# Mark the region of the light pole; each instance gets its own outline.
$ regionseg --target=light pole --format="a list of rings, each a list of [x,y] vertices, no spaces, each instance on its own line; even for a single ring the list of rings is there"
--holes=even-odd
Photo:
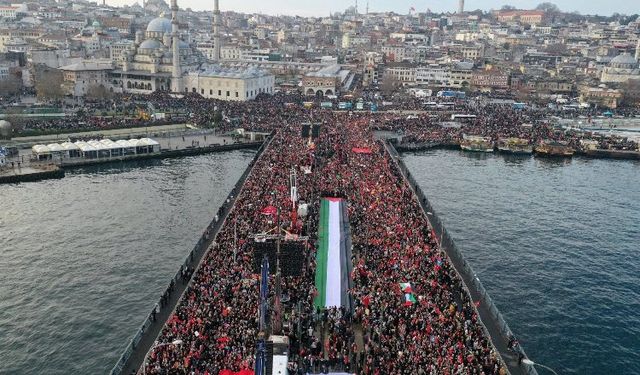
[[[146,375],[146,366],[148,354],[154,349],[157,348],[164,346],[173,345],[180,345],[184,342],[180,339],[177,339],[169,343],[163,343],[156,345],[152,346],[145,356],[143,362],[143,367],[142,365],[143,370],[141,374]]]
[[[527,358],[524,358],[521,362],[527,365],[533,366],[537,365],[538,366],[546,369],[556,375],[559,375],[553,369],[547,366],[537,363],[536,363],[531,360]]]

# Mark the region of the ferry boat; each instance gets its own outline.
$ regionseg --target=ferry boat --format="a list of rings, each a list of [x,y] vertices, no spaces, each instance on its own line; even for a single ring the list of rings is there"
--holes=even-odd
[[[534,151],[537,155],[544,156],[548,156],[571,157],[575,152],[575,150],[564,142],[545,140],[535,147]]]
[[[494,144],[489,137],[476,136],[468,135],[463,135],[463,139],[460,145],[461,149],[466,151],[479,152],[494,152]]]
[[[497,147],[500,152],[519,155],[528,155],[532,154],[533,148],[527,139],[519,138],[511,137],[513,138],[503,138],[498,141]]]

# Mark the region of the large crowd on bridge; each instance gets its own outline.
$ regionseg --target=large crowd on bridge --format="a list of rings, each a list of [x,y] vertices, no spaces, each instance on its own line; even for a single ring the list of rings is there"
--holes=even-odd
[[[255,234],[274,230],[277,221],[292,234],[309,235],[305,265],[301,276],[283,278],[282,295],[287,297],[281,311],[273,311],[271,316],[281,316],[285,324],[281,331],[291,339],[291,373],[311,373],[331,368],[364,374],[501,374],[505,368],[482,330],[474,305],[463,291],[460,281],[438,244],[417,201],[395,165],[371,131],[376,121],[369,116],[316,112],[312,121],[322,124],[320,136],[311,143],[300,135],[300,123],[308,120],[309,112],[297,110],[279,110],[281,103],[270,106],[263,105],[255,111],[261,116],[254,120],[257,127],[276,122],[278,131],[256,163],[238,196],[235,204],[175,311],[168,320],[159,338],[159,344],[181,339],[182,345],[160,345],[150,352],[146,367],[146,374],[217,374],[226,369],[236,371],[253,368],[258,334],[258,276],[253,267],[252,241]],[[340,196],[347,200],[353,238],[354,268],[350,293],[355,303],[355,310],[335,309],[319,311],[314,308],[315,245],[320,195]],[[310,204],[309,214],[303,219],[289,214],[290,206],[288,180],[292,167],[298,171],[298,199]],[[399,283],[410,283],[416,302],[407,305]],[[266,206],[277,206],[280,217],[263,212]],[[354,153],[354,147],[367,152]],[[310,166],[312,173],[303,173]]]

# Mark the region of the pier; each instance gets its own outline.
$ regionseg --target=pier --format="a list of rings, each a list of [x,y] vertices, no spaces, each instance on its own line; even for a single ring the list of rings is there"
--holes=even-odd
[[[74,168],[100,164],[117,163],[154,159],[175,158],[244,149],[258,149],[263,143],[262,138],[251,140],[242,139],[238,141],[231,137],[216,135],[210,131],[181,130],[177,133],[156,133],[162,136],[156,139],[160,145],[160,152],[108,157],[109,158],[80,158],[54,157],[49,160],[36,161],[32,159],[31,148],[23,148],[19,150],[19,154],[8,159],[6,164],[0,167],[0,184],[9,183],[31,182],[49,179],[64,178],[66,170]],[[24,147],[34,144],[32,138],[29,143],[20,144]],[[167,130],[175,130],[175,126]],[[94,132],[88,136],[96,136]]]

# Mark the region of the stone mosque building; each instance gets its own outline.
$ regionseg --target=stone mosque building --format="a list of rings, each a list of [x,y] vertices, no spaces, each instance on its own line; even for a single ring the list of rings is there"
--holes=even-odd
[[[81,96],[87,93],[90,85],[99,85],[108,88],[111,92],[149,94],[158,91],[169,91],[175,93],[191,92],[200,94],[205,97],[226,100],[249,100],[261,93],[273,93],[275,82],[274,74],[255,68],[226,68],[219,65],[221,44],[220,39],[221,17],[219,7],[219,0],[214,0],[214,9],[213,30],[214,46],[213,63],[209,62],[198,50],[187,43],[179,28],[177,0],[171,0],[171,20],[163,14],[149,22],[145,32],[137,31],[134,42],[117,51],[121,56],[115,56],[105,65],[105,61],[88,61],[60,68],[63,72],[68,93],[75,96]]]
[[[637,43],[635,57],[628,53],[624,53],[613,58],[608,65],[608,66],[603,69],[601,77],[601,83],[624,83],[632,79],[640,79],[640,38]]]

